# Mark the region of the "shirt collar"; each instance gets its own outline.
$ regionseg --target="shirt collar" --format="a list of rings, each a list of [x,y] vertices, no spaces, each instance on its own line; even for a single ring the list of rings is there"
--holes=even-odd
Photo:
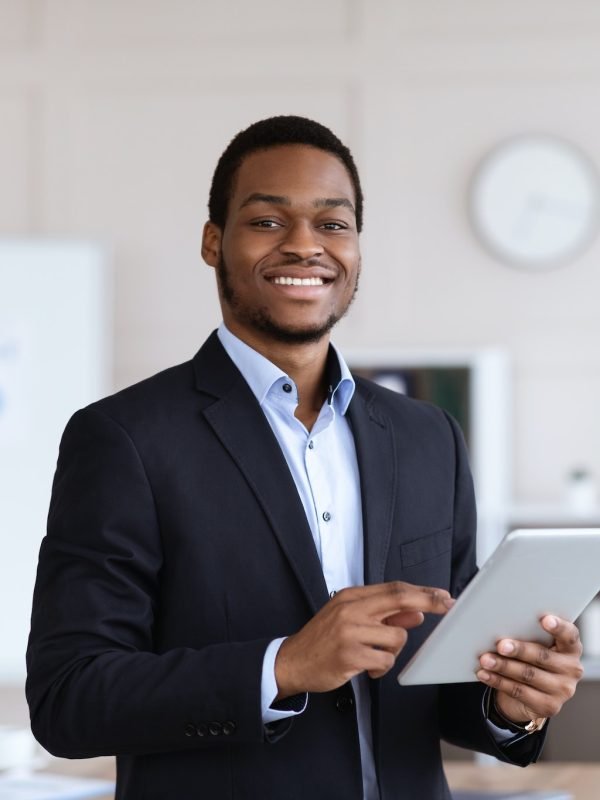
[[[222,321],[217,332],[220,341],[227,353],[241,373],[261,406],[262,406],[273,384],[283,378],[291,380],[282,370],[229,331]],[[355,382],[346,363],[341,354],[334,345],[330,344],[326,368],[326,374],[328,385],[328,402],[334,405],[340,414],[346,413],[355,389]]]

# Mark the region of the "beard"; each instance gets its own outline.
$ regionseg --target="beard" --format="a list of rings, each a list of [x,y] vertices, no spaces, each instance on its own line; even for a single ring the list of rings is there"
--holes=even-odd
[[[245,305],[236,292],[231,282],[229,270],[221,254],[216,270],[218,288],[221,299],[229,306],[239,320],[251,326],[258,332],[266,335],[273,340],[286,344],[300,345],[318,342],[330,331],[339,320],[345,316],[357,293],[360,271],[360,265],[357,274],[352,295],[345,306],[338,313],[332,312],[324,322],[318,325],[302,326],[283,325],[274,320],[266,307],[254,308]]]

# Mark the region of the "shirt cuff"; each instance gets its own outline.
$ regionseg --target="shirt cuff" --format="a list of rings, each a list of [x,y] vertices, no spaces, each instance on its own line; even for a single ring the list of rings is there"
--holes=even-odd
[[[306,707],[308,699],[308,694],[296,695],[277,702],[277,708],[272,708],[278,693],[278,689],[275,676],[275,660],[280,647],[286,637],[282,637],[271,641],[266,650],[263,660],[261,683],[261,708],[263,725],[302,713]]]
[[[486,723],[488,730],[497,744],[499,745],[506,744],[515,738],[515,734],[507,729],[498,727],[488,719],[486,719]]]
[[[524,735],[528,735],[527,731],[516,732],[506,727],[501,727],[490,720],[490,706],[493,702],[493,690],[488,685],[484,693],[482,706],[485,719],[488,730],[497,744],[502,745],[512,744],[516,740],[522,739]]]

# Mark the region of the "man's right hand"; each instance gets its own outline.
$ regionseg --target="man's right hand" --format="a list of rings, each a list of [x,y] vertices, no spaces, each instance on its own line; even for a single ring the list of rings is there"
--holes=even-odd
[[[366,671],[372,679],[382,677],[392,668],[407,639],[407,630],[422,624],[424,613],[445,614],[454,602],[446,590],[412,585],[404,582],[389,582],[381,584],[348,588],[339,592],[297,633],[287,638],[280,647],[275,663],[275,675],[278,688],[278,700],[299,693],[329,691],[339,687],[355,676]]]

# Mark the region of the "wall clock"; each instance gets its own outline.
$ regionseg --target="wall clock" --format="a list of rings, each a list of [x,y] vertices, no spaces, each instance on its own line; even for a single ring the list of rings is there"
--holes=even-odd
[[[583,251],[595,237],[600,226],[600,180],[593,162],[575,146],[557,137],[542,135],[522,135],[506,140],[483,159],[471,183],[469,200],[471,221],[479,240],[492,255],[504,263],[532,270],[543,270],[568,263]]]

